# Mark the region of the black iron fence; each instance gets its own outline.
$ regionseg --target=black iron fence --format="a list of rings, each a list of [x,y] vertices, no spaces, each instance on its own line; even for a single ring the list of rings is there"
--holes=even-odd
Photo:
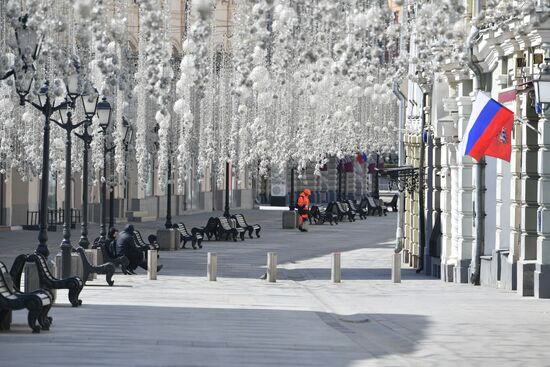
[[[63,225],[65,218],[65,213],[64,209],[48,209],[48,231],[56,231],[58,225]],[[23,226],[23,229],[28,230],[39,230],[40,222],[40,211],[27,211],[27,224]],[[81,214],[79,209],[71,209],[70,217],[71,228],[75,228],[76,223],[81,222]]]

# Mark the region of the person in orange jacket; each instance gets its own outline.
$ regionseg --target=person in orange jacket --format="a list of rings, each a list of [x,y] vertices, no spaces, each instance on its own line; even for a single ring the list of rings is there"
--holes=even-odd
[[[302,193],[300,193],[297,203],[298,212],[300,217],[300,223],[298,229],[303,232],[307,232],[307,229],[303,228],[303,225],[304,221],[308,219],[308,214],[309,210],[310,202],[309,196],[311,195],[311,191],[308,189],[304,189]]]

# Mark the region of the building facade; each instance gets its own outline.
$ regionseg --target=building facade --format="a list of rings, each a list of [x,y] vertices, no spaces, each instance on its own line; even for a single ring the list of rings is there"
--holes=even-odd
[[[545,56],[544,44],[550,41],[550,25],[547,21],[534,27],[528,32],[511,31],[534,23],[532,19],[518,19],[506,30],[493,28],[479,31],[478,36],[472,41],[471,72],[463,75],[450,61],[425,98],[415,83],[409,83],[409,96],[413,112],[408,114],[408,130],[405,140],[407,163],[419,167],[425,167],[426,180],[432,180],[429,189],[425,187],[424,214],[426,223],[423,255],[423,271],[448,282],[466,283],[475,279],[477,265],[481,285],[517,291],[522,296],[550,297],[550,284],[548,272],[547,216],[548,196],[547,178],[550,170],[547,160],[546,118],[536,113],[533,80],[538,75]],[[511,137],[512,155],[510,163],[489,157],[480,162],[462,154],[460,144],[470,116],[477,91],[488,95],[514,112],[516,119]],[[423,230],[417,225],[419,204],[413,195],[408,195],[406,209],[406,235],[404,260],[417,268],[422,251],[416,247]],[[465,3],[469,18],[476,16],[476,9],[483,9],[483,1],[478,8],[475,1]],[[426,121],[424,129],[412,120],[423,114]],[[424,107],[424,112],[415,108],[415,104]],[[422,163],[419,158],[425,149]],[[482,198],[478,205],[476,197]]]

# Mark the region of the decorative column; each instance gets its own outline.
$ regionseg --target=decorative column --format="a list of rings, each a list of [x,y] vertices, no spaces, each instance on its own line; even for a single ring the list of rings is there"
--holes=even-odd
[[[539,138],[537,132],[522,123],[520,130],[521,132],[522,153],[521,158],[521,182],[520,213],[519,217],[520,221],[519,247],[517,243],[510,244],[510,249],[513,250],[513,256],[517,261],[517,292],[522,296],[534,296],[534,290],[535,263],[537,258],[537,213],[539,206],[537,196],[538,183],[539,179],[538,166],[538,162]],[[528,97],[523,105],[523,120],[536,130],[538,123],[538,117],[531,106],[532,98]],[[510,241],[514,240],[514,236],[510,236]]]
[[[404,220],[404,236],[405,238],[403,250],[403,262],[410,263],[410,255],[412,247],[412,237],[413,233],[412,226],[412,217],[413,199],[416,193],[412,192],[408,195],[406,195],[405,205]],[[406,157],[405,165],[411,165],[411,156],[413,152],[410,142],[410,134],[405,134],[403,137],[405,155]]]
[[[453,280],[456,283],[468,283],[468,274],[472,253],[472,247],[474,238],[473,191],[473,159],[467,156],[462,156],[458,150],[456,153],[456,166],[453,166],[451,174],[454,187],[451,192],[452,199],[453,233],[453,251],[456,256],[456,265],[454,269]],[[466,96],[470,91],[464,90],[466,86],[462,85],[460,89],[462,97],[457,97],[458,117],[458,136],[462,137],[470,116],[472,107],[472,96]]]
[[[432,178],[432,210],[430,214],[432,218],[431,222],[433,228],[437,225],[439,220],[439,228],[441,228],[441,176],[440,176],[442,167],[441,162],[441,155],[442,146],[440,137],[433,137],[432,154],[433,167]],[[440,246],[431,246],[431,238],[428,238],[429,256],[433,258],[434,260],[440,257]],[[434,269],[437,265],[439,268],[439,264],[435,263],[430,270],[432,276],[439,276],[439,272]],[[441,244],[441,238],[435,243]],[[432,236],[435,236],[436,234],[432,232]]]
[[[409,197],[406,209],[408,213],[405,228],[405,232],[408,239],[406,248],[408,252],[408,261],[410,266],[416,268],[418,267],[419,246],[419,199],[418,191],[422,188],[418,187]],[[421,136],[418,134],[409,134],[405,140],[408,144],[407,155],[407,160],[406,164],[415,167],[419,167],[420,163],[420,142]]]
[[[538,141],[539,145],[538,156],[538,176],[539,174],[537,196],[538,200],[537,225],[536,259],[534,275],[534,296],[537,298],[550,298],[550,110],[549,105],[543,105],[543,112],[538,124]],[[532,247],[526,247],[526,256],[531,256]]]
[[[534,154],[527,151],[527,146],[522,143],[525,140],[528,127],[521,125],[516,125],[512,137],[512,157],[510,161],[510,203],[509,208],[503,207],[502,216],[508,211],[510,217],[508,239],[507,245],[505,248],[505,238],[501,236],[501,246],[499,254],[497,254],[500,258],[500,287],[509,290],[517,290],[517,264],[520,254],[521,233],[522,235],[521,222],[523,202],[522,198],[524,191],[524,180],[527,179],[525,171],[526,165],[522,163],[524,156],[529,156],[529,159],[534,159],[534,173],[536,177],[537,160],[536,153],[538,148],[535,135],[535,147]],[[522,94],[518,100],[516,111],[516,115],[521,116],[524,121],[527,121],[526,107],[527,94]],[[536,214],[537,204],[535,200],[534,205],[535,215],[533,221],[534,235],[536,239]],[[536,188],[537,181],[533,180]]]
[[[442,239],[441,237],[440,276],[441,280],[449,282],[453,282],[454,267],[456,263],[456,259],[452,253],[452,194],[451,167],[454,163],[454,148],[450,143],[446,137],[442,140],[443,148],[441,151],[441,171],[440,175],[441,191],[440,197],[441,219],[441,225]]]
[[[457,114],[458,108],[456,100],[456,85],[454,84],[449,87],[449,92],[452,96],[448,98],[443,98],[444,110],[449,114],[438,119],[436,129],[436,133],[439,138],[434,139],[434,166],[435,170],[434,177],[434,222],[440,215],[440,225],[441,235],[439,251],[436,255],[440,257],[440,279],[449,282],[453,281],[454,268],[456,264],[456,255],[453,255],[452,248],[452,195],[451,167],[456,165],[456,148],[458,131],[457,128]]]

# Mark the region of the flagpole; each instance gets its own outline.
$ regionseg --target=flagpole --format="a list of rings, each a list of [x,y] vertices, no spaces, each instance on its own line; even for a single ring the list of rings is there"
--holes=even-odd
[[[474,246],[472,255],[470,281],[474,285],[480,285],[481,257],[484,245],[484,216],[485,216],[483,203],[485,187],[484,186],[484,169],[486,164],[484,158],[482,158],[474,165],[475,169],[476,192],[474,225],[476,230]],[[482,74],[480,68],[473,60],[473,46],[470,44],[469,60],[468,65],[474,74],[473,83],[473,89],[474,93],[479,92],[481,89],[480,85]],[[476,1],[476,5],[479,5],[479,1]],[[477,30],[473,33],[477,36]],[[472,41],[475,37],[471,37]]]

